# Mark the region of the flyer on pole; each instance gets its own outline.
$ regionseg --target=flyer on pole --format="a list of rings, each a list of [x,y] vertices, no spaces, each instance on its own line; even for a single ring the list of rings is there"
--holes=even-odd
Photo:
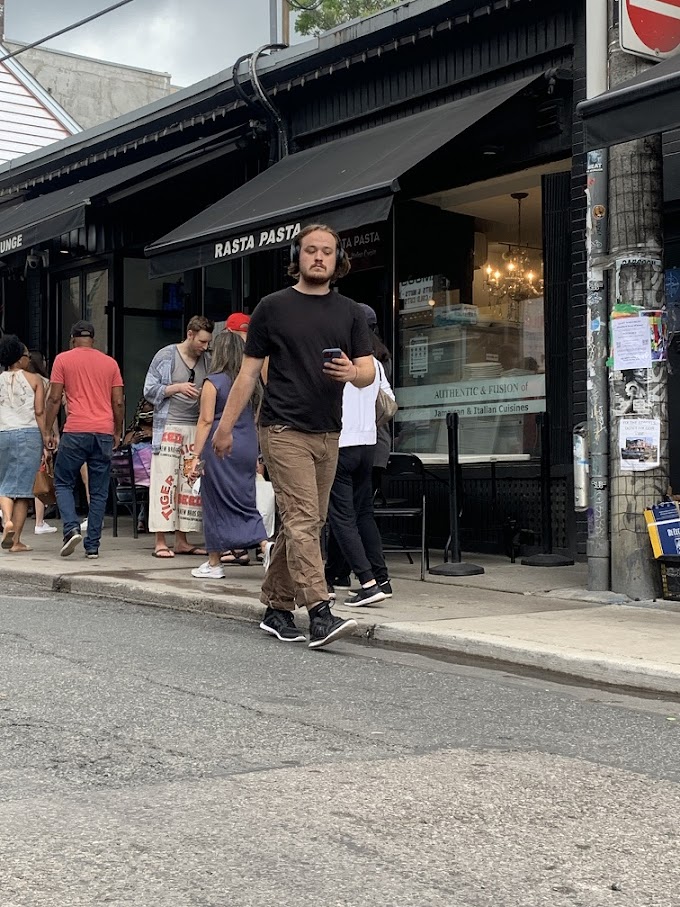
[[[613,366],[618,370],[643,369],[652,367],[652,348],[649,322],[643,318],[633,316],[613,318],[611,322],[613,347]]]
[[[619,459],[621,471],[646,471],[656,468],[660,465],[660,419],[621,418],[619,425]]]

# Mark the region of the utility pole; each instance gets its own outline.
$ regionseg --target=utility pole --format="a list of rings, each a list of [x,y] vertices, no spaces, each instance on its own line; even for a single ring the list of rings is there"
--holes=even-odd
[[[281,0],[282,8],[282,43],[286,45],[290,46],[290,28],[291,6],[289,0]]]
[[[650,309],[662,309],[664,300],[663,247],[663,201],[661,137],[657,135],[611,147],[609,155],[609,222],[610,304],[627,303]],[[644,509],[660,500],[667,490],[669,479],[668,412],[666,362],[661,362],[642,372],[639,379],[646,384],[646,406],[642,418],[660,420],[661,432],[658,468],[642,472],[622,471],[619,433],[622,416],[621,395],[616,393],[614,369],[610,369],[610,504],[612,589],[638,600],[656,597],[658,582],[643,515]],[[609,0],[609,88],[613,87],[654,65],[621,50],[619,43],[618,1]]]
[[[269,0],[269,15],[270,37],[270,43],[274,44],[278,43],[278,0]]]
[[[587,159],[587,208],[586,231],[587,267],[587,313],[586,320],[587,356],[587,420],[590,457],[588,543],[588,590],[605,591],[610,589],[609,483],[608,384],[607,372],[608,334],[608,307],[605,272],[608,243],[607,195],[608,191],[607,149],[589,152]],[[588,99],[607,91],[608,0],[586,0],[586,92]]]

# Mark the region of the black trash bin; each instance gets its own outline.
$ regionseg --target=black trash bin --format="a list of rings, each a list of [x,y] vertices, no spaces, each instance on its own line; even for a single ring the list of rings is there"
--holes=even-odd
[[[661,555],[657,560],[660,570],[662,586],[662,592],[663,598],[667,600],[680,601],[680,555]]]

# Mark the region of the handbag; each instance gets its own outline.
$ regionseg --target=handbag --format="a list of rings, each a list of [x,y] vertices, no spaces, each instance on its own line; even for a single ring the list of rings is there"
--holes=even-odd
[[[392,420],[396,414],[399,408],[397,402],[393,399],[381,388],[379,388],[375,406],[376,410],[376,425],[378,428],[382,427]],[[382,367],[379,362],[378,364],[381,380],[385,377]]]
[[[43,455],[41,465],[35,477],[33,488],[33,495],[46,506],[49,506],[56,503],[56,496],[54,482],[53,461],[51,457],[47,458]]]

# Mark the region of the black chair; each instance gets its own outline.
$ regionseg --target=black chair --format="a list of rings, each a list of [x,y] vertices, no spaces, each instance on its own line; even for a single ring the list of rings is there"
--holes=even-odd
[[[138,536],[138,524],[141,505],[148,502],[149,489],[144,486],[139,486],[135,484],[133,453],[131,446],[121,446],[112,453],[110,481],[112,496],[113,520],[113,536],[118,537],[118,510],[121,506],[133,515],[133,535],[136,540]]]
[[[376,504],[374,511],[376,519],[381,521],[390,520],[395,521],[397,525],[394,535],[400,540],[400,544],[383,543],[384,553],[401,552],[407,555],[409,562],[413,564],[412,553],[420,553],[421,580],[425,580],[425,574],[429,567],[429,552],[426,533],[426,515],[425,470],[422,462],[416,455],[407,453],[391,453],[386,467],[385,478],[388,485],[395,480],[408,483],[413,492],[407,500],[403,498],[393,499],[389,498],[389,490],[384,504]],[[403,529],[404,520],[420,520],[420,545],[416,548],[409,544]],[[408,499],[415,500],[418,506],[408,506]]]

